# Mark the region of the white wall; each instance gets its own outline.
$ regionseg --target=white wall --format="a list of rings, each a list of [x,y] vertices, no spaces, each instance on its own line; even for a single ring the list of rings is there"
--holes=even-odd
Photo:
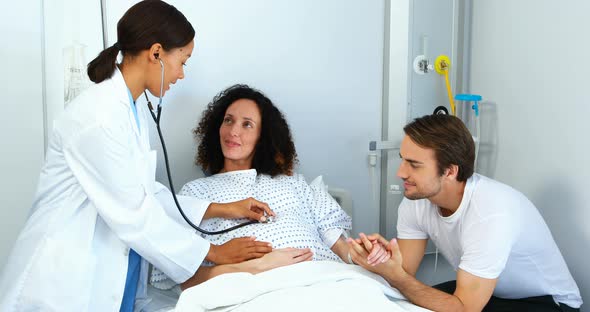
[[[186,79],[175,86],[173,92],[165,96],[162,124],[177,192],[185,182],[202,176],[200,169],[193,165],[195,148],[191,133],[207,104],[218,92],[235,83],[247,83],[266,93],[284,113],[291,127],[300,161],[299,171],[309,180],[321,174],[328,185],[348,190],[352,194],[354,210],[353,217],[354,228],[370,232],[379,231],[379,208],[371,199],[369,170],[367,157],[369,141],[380,138],[381,128],[384,16],[384,1],[327,0],[285,1],[256,0],[242,1],[208,1],[177,0],[169,1],[185,14],[196,30],[195,49],[186,69]],[[116,41],[116,22],[134,1],[118,1],[107,1],[107,5],[110,45]],[[166,181],[160,152],[158,168],[158,180]],[[152,142],[156,135],[152,130]]]
[[[0,60],[2,60],[2,75],[0,75],[0,84],[2,99],[0,106],[0,141],[2,146],[0,160],[0,227],[2,234],[0,238],[0,271],[17,236],[27,217],[33,198],[44,154],[43,143],[42,41],[42,11],[41,0],[12,2],[10,6],[0,11],[0,37],[3,43],[0,53]]]
[[[64,49],[78,43],[84,45],[85,63],[88,63],[103,50],[100,0],[63,0],[57,1],[45,0],[44,13],[45,58],[46,83],[46,118],[47,122],[46,139],[51,136],[53,120],[64,110],[64,68],[69,61],[64,54]]]
[[[486,128],[482,128],[495,144],[494,152],[487,156],[485,167],[489,174],[521,191],[531,199],[541,212],[550,228],[581,291],[583,299],[590,301],[590,272],[587,265],[587,250],[590,245],[590,219],[588,183],[590,176],[590,165],[588,161],[590,152],[590,122],[590,99],[588,92],[590,85],[588,62],[590,47],[590,20],[587,15],[590,10],[590,4],[587,0],[557,1],[522,0],[518,1],[501,0],[497,1],[473,1],[473,20],[471,76],[471,91],[484,95],[483,117],[487,118]]]

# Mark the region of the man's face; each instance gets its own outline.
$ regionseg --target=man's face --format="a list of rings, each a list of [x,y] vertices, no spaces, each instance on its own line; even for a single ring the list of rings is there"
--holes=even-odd
[[[402,141],[400,149],[401,164],[396,175],[404,180],[404,196],[409,199],[414,200],[419,199],[430,198],[440,193],[443,179],[439,174],[435,157],[434,150],[421,147],[415,143],[406,135]]]

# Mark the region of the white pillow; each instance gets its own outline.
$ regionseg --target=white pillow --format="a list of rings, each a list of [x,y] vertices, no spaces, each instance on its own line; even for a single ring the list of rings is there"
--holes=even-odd
[[[313,188],[321,189],[322,190],[326,192],[328,192],[328,186],[324,183],[322,174],[321,176],[316,177],[309,185]]]

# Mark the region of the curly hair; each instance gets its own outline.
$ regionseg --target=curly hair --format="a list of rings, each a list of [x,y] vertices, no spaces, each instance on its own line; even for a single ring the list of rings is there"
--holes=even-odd
[[[273,177],[280,174],[292,175],[294,167],[297,162],[297,155],[289,126],[284,116],[276,106],[260,91],[243,84],[236,84],[224,90],[214,97],[203,113],[197,127],[193,131],[195,139],[199,143],[195,163],[200,166],[205,174],[217,174],[224,168],[224,157],[221,147],[219,130],[222,124],[227,108],[236,101],[242,99],[249,99],[256,103],[261,115],[261,129],[260,136],[256,145],[252,162],[252,168],[257,170],[257,174],[267,174]]]

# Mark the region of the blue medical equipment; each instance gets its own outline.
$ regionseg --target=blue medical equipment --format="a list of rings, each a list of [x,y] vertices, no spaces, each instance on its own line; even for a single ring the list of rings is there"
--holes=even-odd
[[[478,102],[482,100],[482,99],[481,95],[473,94],[459,94],[455,95],[455,100],[459,101],[470,102],[474,102],[474,103],[471,108],[474,110],[476,118],[477,117],[479,117],[479,107]]]
[[[475,116],[474,122],[475,124],[475,136],[473,137],[475,145],[475,155],[474,168],[477,169],[477,162],[479,150],[480,140],[480,115],[479,104],[478,102],[482,100],[482,96],[475,94],[458,94],[453,98],[457,101],[462,101],[467,103],[472,102],[471,108],[473,109]]]

